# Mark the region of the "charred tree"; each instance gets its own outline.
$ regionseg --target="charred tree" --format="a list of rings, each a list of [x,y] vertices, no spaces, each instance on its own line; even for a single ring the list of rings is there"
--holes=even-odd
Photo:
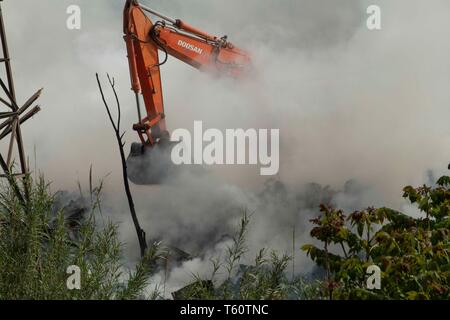
[[[98,74],[96,74],[97,81],[98,85],[102,98],[104,104],[110,121],[113,128],[118,145],[121,159],[124,187],[127,198],[130,211],[139,241],[141,257],[144,257],[147,249],[146,235],[145,231],[141,228],[136,212],[134,202],[129,184],[127,167],[125,154],[124,149],[125,144],[123,141],[123,139],[125,132],[121,133],[120,127],[121,121],[121,107],[115,87],[115,83],[114,79],[107,75],[108,81],[111,87],[116,101],[117,109],[117,121],[114,120],[109,106],[106,100],[100,80]]]

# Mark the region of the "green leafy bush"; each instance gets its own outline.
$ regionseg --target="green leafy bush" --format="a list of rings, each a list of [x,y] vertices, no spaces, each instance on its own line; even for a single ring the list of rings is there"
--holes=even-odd
[[[320,216],[311,222],[315,225],[310,235],[324,244],[322,248],[309,244],[301,247],[317,264],[325,269],[326,273],[325,285],[322,294],[331,299],[450,299],[450,293],[450,188],[450,177],[444,176],[438,180],[435,187],[424,186],[416,188],[409,186],[404,188],[404,197],[419,208],[423,216],[417,219],[388,208],[371,208],[354,212],[347,216],[342,211],[323,205]],[[382,272],[382,284],[380,290],[368,290],[366,284],[366,270],[371,265],[378,265]],[[336,253],[340,248],[340,254]]]

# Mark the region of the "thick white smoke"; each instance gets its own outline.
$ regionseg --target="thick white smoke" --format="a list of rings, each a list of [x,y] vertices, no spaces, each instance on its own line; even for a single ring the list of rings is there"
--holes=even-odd
[[[308,240],[308,218],[315,214],[314,206],[330,197],[334,203],[349,209],[370,205],[387,205],[402,209],[406,203],[401,200],[401,187],[424,182],[427,169],[442,174],[450,159],[449,90],[450,44],[446,41],[450,24],[447,19],[450,3],[444,0],[422,1],[347,1],[287,0],[241,1],[157,0],[145,2],[158,10],[187,21],[211,33],[228,35],[232,42],[252,53],[258,76],[244,83],[213,79],[171,58],[162,68],[168,127],[191,129],[195,120],[203,120],[205,126],[212,128],[279,128],[281,137],[279,182],[273,181],[265,185],[257,167],[214,167],[209,175],[187,176],[174,184],[157,187],[133,187],[142,223],[149,237],[162,239],[196,255],[215,248],[236,224],[241,206],[254,212],[249,241],[250,255],[263,245],[290,252],[292,229],[295,225],[298,245]],[[22,102],[37,88],[45,87],[45,94],[40,101],[44,111],[23,128],[28,151],[37,148],[37,165],[54,183],[54,188],[74,189],[78,178],[85,182],[90,163],[99,177],[110,174],[106,181],[105,207],[115,220],[122,222],[123,234],[131,256],[137,256],[135,236],[122,191],[120,165],[116,145],[99,96],[94,77],[95,72],[114,74],[122,105],[127,143],[137,139],[130,129],[136,118],[133,98],[130,89],[126,54],[122,37],[122,1],[40,0],[38,6],[31,0],[7,1],[3,4],[19,96]],[[65,27],[66,7],[77,3],[82,9],[82,30],[69,32]],[[370,31],[365,27],[366,9],[369,4],[378,4],[382,10],[382,31]],[[307,259],[297,251],[296,262],[298,271],[308,271]],[[312,185],[305,187],[311,181],[341,191],[336,194]],[[196,264],[192,263],[183,270],[188,276]],[[174,288],[181,283],[177,275]],[[354,178],[358,183],[345,183]]]

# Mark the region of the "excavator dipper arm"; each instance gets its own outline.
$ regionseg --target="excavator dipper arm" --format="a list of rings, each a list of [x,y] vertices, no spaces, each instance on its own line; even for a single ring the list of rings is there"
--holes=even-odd
[[[251,61],[249,55],[228,42],[226,37],[219,38],[197,29],[182,21],[167,17],[139,3],[135,0],[128,0],[125,6],[124,15],[124,31],[129,63],[132,88],[136,95],[139,120],[132,128],[138,132],[142,145],[151,146],[168,137],[165,119],[163,95],[160,69],[170,55],[200,70],[237,77],[244,74]],[[142,118],[139,103],[139,94],[143,94],[146,112],[146,116]],[[148,12],[162,19],[154,23],[150,19],[144,12]],[[166,55],[161,63],[158,53],[158,49]]]
[[[127,48],[132,88],[136,95],[139,120],[133,127],[138,133],[142,143],[154,144],[156,139],[160,138],[162,133],[167,132],[164,117],[164,107],[158,50],[158,46],[151,38],[150,33],[154,25],[139,6],[133,1],[128,1],[124,13],[124,37]],[[142,119],[139,102],[139,93],[143,95],[147,116]]]

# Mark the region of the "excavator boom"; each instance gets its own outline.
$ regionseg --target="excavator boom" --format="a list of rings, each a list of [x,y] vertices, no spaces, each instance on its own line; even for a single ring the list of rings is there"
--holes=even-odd
[[[220,38],[209,34],[196,28],[181,20],[168,17],[140,4],[135,0],[127,0],[124,11],[124,37],[127,49],[132,89],[135,93],[138,113],[138,122],[132,127],[138,133],[141,143],[132,147],[132,158],[136,156],[157,144],[169,142],[169,138],[165,118],[163,92],[161,78],[161,66],[167,61],[168,56],[172,56],[200,70],[238,78],[245,74],[251,62],[250,56],[244,51],[236,47],[228,41],[226,36]],[[140,104],[140,95],[142,95],[145,105],[146,116],[142,116]],[[154,22],[147,16],[146,12],[162,19]],[[164,54],[164,58],[160,61],[159,50]],[[132,170],[138,175],[140,170]],[[133,182],[137,180],[130,178]]]

